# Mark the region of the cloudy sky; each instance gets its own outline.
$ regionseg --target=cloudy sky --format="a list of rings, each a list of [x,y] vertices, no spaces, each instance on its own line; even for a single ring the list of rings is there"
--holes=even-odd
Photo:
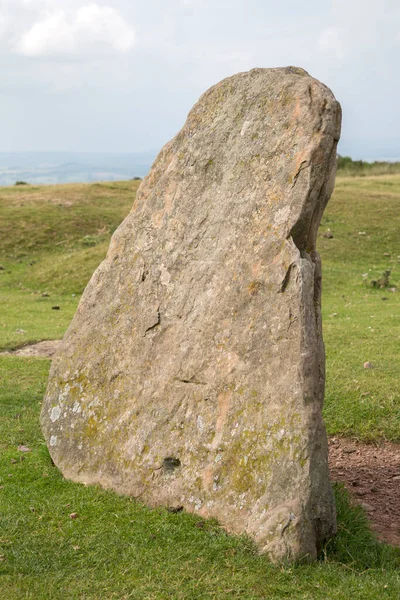
[[[137,152],[158,149],[180,129],[189,110],[203,91],[226,76],[255,67],[300,66],[331,87],[343,107],[344,119],[340,153],[357,158],[400,158],[400,0],[221,0],[0,0],[0,151],[26,151],[33,150]]]

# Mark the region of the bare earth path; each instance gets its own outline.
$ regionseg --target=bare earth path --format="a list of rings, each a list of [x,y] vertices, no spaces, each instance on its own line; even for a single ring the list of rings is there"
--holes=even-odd
[[[350,493],[353,500],[362,505],[366,511],[372,527],[377,534],[379,539],[393,545],[400,546],[400,445],[387,442],[378,445],[366,444],[343,438],[330,438],[329,446],[330,450],[329,460],[332,480],[343,482]]]
[[[28,345],[13,351],[5,352],[0,353],[0,355],[17,356],[24,357],[45,358],[52,359],[59,345],[61,340],[47,340],[34,344]]]
[[[367,513],[372,527],[380,539],[390,544],[400,546],[400,444],[394,444],[387,442],[378,445],[361,443],[347,438],[334,437],[329,439],[329,460],[332,480],[344,483],[353,500],[363,506]],[[61,341],[55,340],[49,340],[21,348],[15,351],[2,354],[24,357],[46,358],[51,359],[54,355]]]

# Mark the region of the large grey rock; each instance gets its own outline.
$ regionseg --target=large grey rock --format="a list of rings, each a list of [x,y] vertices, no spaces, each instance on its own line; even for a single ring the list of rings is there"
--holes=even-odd
[[[205,517],[215,516],[232,532],[247,532],[272,559],[315,558],[320,542],[335,531],[335,511],[327,464],[327,441],[321,414],[324,391],[324,353],[321,332],[320,300],[321,274],[315,243],[319,221],[333,188],[337,144],[340,128],[340,106],[328,89],[301,69],[291,67],[282,69],[256,69],[226,79],[206,92],[191,111],[181,132],[163,148],[139,190],[131,212],[113,236],[107,258],[93,275],[52,367],[41,423],[55,464],[72,480],[98,484],[141,499],[150,505],[181,506]]]

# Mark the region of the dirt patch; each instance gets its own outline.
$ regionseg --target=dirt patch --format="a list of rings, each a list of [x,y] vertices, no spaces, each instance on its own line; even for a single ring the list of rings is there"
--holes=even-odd
[[[366,444],[343,438],[336,437],[329,440],[329,461],[332,480],[344,483],[353,500],[362,506],[366,511],[372,527],[379,539],[393,545],[400,546],[400,445],[386,442],[378,445]]]
[[[24,357],[45,358],[52,359],[58,348],[61,340],[47,340],[34,344],[25,346],[14,351],[4,352],[0,354],[7,355],[11,355],[15,356]]]

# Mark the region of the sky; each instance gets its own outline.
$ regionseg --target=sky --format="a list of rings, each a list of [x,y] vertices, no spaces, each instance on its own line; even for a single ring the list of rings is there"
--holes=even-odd
[[[343,125],[339,153],[358,159],[400,158],[400,66],[400,0],[210,0],[0,0],[0,152],[29,151],[130,152],[156,151],[181,128],[190,109],[205,90],[227,76],[256,67],[300,66],[330,87],[343,107]]]

